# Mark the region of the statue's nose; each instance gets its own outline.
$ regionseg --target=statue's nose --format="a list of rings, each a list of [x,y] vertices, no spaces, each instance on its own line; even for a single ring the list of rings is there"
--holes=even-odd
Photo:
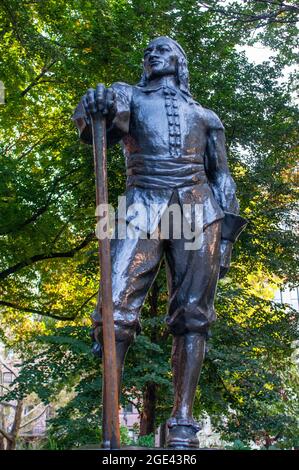
[[[155,54],[151,54],[149,58],[149,62],[150,64],[156,61],[157,60],[161,59],[160,58],[159,54],[153,53]]]
[[[159,58],[159,54],[157,50],[154,50],[150,53],[149,60],[157,58]]]

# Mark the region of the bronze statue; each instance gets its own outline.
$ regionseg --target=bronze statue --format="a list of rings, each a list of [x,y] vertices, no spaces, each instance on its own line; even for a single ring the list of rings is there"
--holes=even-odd
[[[127,175],[127,207],[134,203],[161,208],[151,224],[146,219],[139,230],[148,233],[147,237],[112,239],[111,246],[113,310],[115,329],[119,390],[126,352],[140,330],[139,315],[146,296],[157,274],[162,258],[166,261],[169,292],[169,305],[166,323],[173,337],[172,363],[175,398],[171,417],[168,422],[169,433],[167,445],[171,448],[198,448],[197,434],[199,427],[192,415],[193,402],[204,357],[207,334],[210,326],[215,320],[214,299],[218,278],[224,276],[229,268],[233,244],[246,224],[246,220],[239,216],[239,206],[235,195],[236,187],[228,168],[225,147],[224,127],[215,112],[204,108],[192,98],[189,88],[187,61],[185,53],[177,42],[167,37],[160,37],[150,42],[144,53],[144,70],[140,82],[134,86],[119,82],[107,89],[102,85],[88,91],[77,107],[74,117],[82,141],[91,145],[92,139],[89,113],[97,111],[106,116],[108,146],[121,141],[126,161]],[[202,208],[202,241],[199,249],[187,250],[184,234],[179,238],[172,236],[173,226],[168,240],[161,236],[161,219],[163,210],[171,204],[177,204],[183,209],[184,204],[200,204]],[[101,299],[93,317],[95,336],[98,341],[101,336]],[[159,234],[154,238],[148,236],[155,231]],[[194,225],[194,216],[189,219],[190,226]]]

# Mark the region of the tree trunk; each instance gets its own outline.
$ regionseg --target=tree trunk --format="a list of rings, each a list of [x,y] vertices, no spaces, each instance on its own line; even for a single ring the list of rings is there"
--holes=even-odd
[[[5,422],[4,407],[2,404],[0,407],[0,428],[4,430],[6,429]],[[5,438],[0,432],[0,450],[5,450]]]
[[[0,435],[0,451],[3,450],[5,450],[4,439],[4,437]]]
[[[14,420],[12,428],[10,435],[11,435],[11,439],[7,442],[7,450],[15,450],[16,448],[16,444],[19,431],[21,424],[23,408],[23,400],[19,400],[16,407]]]
[[[145,388],[143,395],[143,410],[140,417],[140,436],[148,435],[149,434],[154,433],[155,427],[155,418],[156,396],[156,383],[148,383]]]

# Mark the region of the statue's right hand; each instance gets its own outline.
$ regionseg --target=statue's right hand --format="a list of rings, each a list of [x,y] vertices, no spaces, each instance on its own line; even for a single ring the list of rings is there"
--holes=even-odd
[[[93,115],[100,114],[104,116],[108,115],[113,109],[115,102],[115,94],[112,88],[107,88],[102,84],[98,84],[96,89],[90,88],[87,92],[83,97],[83,102],[85,110],[87,116]]]

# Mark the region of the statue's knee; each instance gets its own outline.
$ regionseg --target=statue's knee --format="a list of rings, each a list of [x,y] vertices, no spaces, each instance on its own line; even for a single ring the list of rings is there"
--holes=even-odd
[[[121,320],[115,321],[114,326],[115,336],[115,340],[118,345],[123,344],[124,348],[128,348],[135,339],[136,335],[140,333],[141,329],[139,321],[137,317],[132,319],[129,323],[123,314]],[[104,340],[103,342],[103,330],[102,317],[100,312],[96,309],[92,316],[92,324],[91,337],[93,342],[92,351],[94,355],[100,358],[102,357]]]
[[[115,341],[117,342],[131,344],[134,340],[136,336],[136,329],[128,326],[119,324],[115,324],[115,329],[114,327],[115,333]]]
[[[183,307],[178,308],[173,314],[168,316],[166,320],[168,328],[170,332],[173,336],[177,336],[189,334],[198,334],[203,336],[207,336],[209,329],[211,325],[211,320],[208,315],[202,312],[197,306],[188,305]]]

